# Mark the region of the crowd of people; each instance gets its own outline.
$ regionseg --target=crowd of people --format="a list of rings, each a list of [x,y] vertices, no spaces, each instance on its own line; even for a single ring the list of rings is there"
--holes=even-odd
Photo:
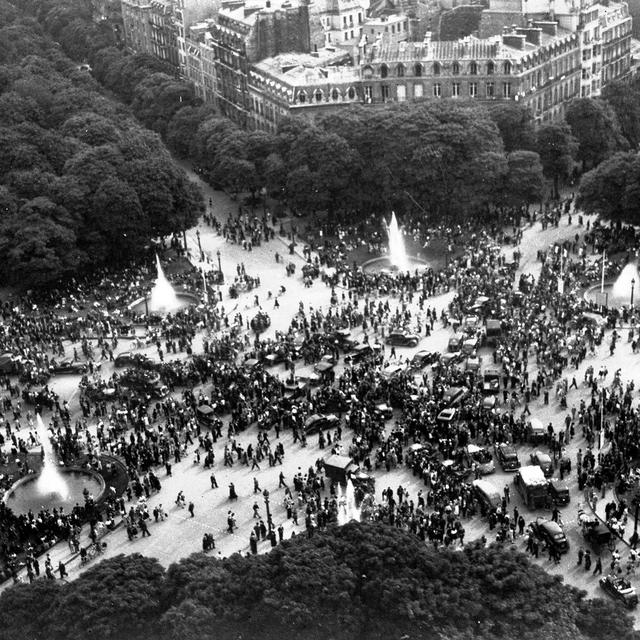
[[[150,514],[145,502],[161,489],[160,475],[172,476],[172,466],[194,453],[194,463],[218,473],[236,465],[276,467],[289,452],[279,440],[280,431],[291,431],[294,445],[307,446],[309,419],[318,414],[336,413],[339,422],[317,432],[319,448],[347,455],[372,475],[407,465],[425,484],[415,497],[401,487],[374,492],[358,486],[357,497],[363,515],[408,530],[436,545],[463,544],[466,519],[480,513],[503,541],[525,534],[522,514],[509,512],[508,497],[493,511],[476,498],[469,481],[474,468],[461,454],[471,441],[484,445],[526,442],[533,405],[559,401],[567,419],[548,425],[544,439],[555,461],[562,460],[567,442],[582,436],[589,451],[600,438],[607,447],[606,460],[587,456],[576,466],[581,485],[592,488],[601,482],[605,468],[612,482],[630,479],[630,462],[636,458],[640,444],[640,416],[632,404],[633,381],[592,374],[577,382],[571,375],[604,339],[605,329],[585,313],[592,309],[580,296],[588,255],[637,241],[630,229],[593,225],[572,240],[539,252],[540,276],[516,279],[520,256],[518,242],[526,213],[512,210],[505,218],[513,230],[509,236],[504,227],[427,230],[421,222],[407,220],[407,228],[418,244],[439,233],[454,248],[444,268],[403,273],[367,273],[347,260],[348,243],[364,236],[361,226],[333,228],[338,243],[329,240],[329,228],[320,227],[309,263],[319,268],[304,277],[320,278],[331,291],[331,304],[325,309],[299,304],[287,329],[268,339],[251,330],[251,316],[228,311],[220,299],[147,322],[147,343],[155,347],[159,358],[133,364],[152,373],[138,378],[127,371],[104,378],[96,363],[112,359],[138,319],[121,310],[146,288],[144,266],[77,282],[36,302],[34,298],[1,306],[0,351],[11,355],[0,382],[4,393],[0,414],[4,457],[28,459],[26,452],[39,444],[31,423],[36,412],[46,417],[58,455],[66,461],[84,458],[97,467],[102,453],[119,458],[126,467],[130,483],[123,496],[108,495],[100,511],[88,503],[67,514],[53,508],[18,516],[0,504],[0,559],[15,576],[17,558],[35,546],[41,551],[60,538],[73,539],[82,520],[111,527],[121,517],[130,538],[151,535],[147,522],[164,518],[162,508]],[[413,364],[384,343],[392,331],[428,336],[440,325],[484,344],[488,319],[500,320],[500,333],[491,352],[500,377],[494,404],[487,404],[481,370],[470,366],[475,351],[449,359],[439,354],[430,370]],[[321,460],[304,474],[300,471],[287,489],[286,513],[296,524],[299,516],[309,534],[340,520],[342,506],[337,483],[327,481]],[[46,386],[53,358],[87,362],[88,369],[81,386],[79,414]],[[248,249],[274,238],[275,221],[244,214],[229,219],[222,228],[223,237]],[[297,369],[324,360],[333,375],[300,381]],[[251,551],[257,550],[257,540],[275,538],[273,522],[247,534]],[[440,413],[451,406],[450,389],[464,389],[455,420],[443,420]],[[544,224],[559,224],[570,203],[543,211]],[[350,334],[358,332],[370,349],[356,359]],[[610,330],[621,320],[635,329],[635,313],[606,317]],[[238,441],[238,434],[255,427],[255,439],[247,447]],[[437,311],[434,298],[451,291],[449,308]],[[369,250],[378,250],[382,235],[368,234]],[[571,401],[577,386],[588,391],[589,400]],[[267,369],[284,362],[286,380]],[[202,548],[215,549],[213,534],[208,534]],[[193,353],[198,335],[203,335],[202,353]],[[194,274],[176,277],[177,282],[188,285]],[[502,246],[508,236],[513,244],[508,257]],[[243,266],[238,265],[238,279],[248,282]],[[395,410],[393,427],[383,406]],[[341,359],[346,364],[338,376],[333,369]],[[85,298],[95,300],[91,308],[81,309]],[[216,458],[218,438],[226,442]],[[16,473],[29,472],[27,462]],[[165,362],[169,354],[181,357]]]

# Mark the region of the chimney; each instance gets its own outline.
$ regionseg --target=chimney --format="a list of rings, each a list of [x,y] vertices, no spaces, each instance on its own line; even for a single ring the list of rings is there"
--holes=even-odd
[[[502,37],[503,45],[511,47],[520,50],[525,50],[525,43],[526,39],[524,35],[511,33],[509,34],[504,34]]]
[[[540,47],[542,30],[543,29],[531,27],[526,28],[517,28],[517,33],[525,36],[527,42]]]
[[[534,27],[539,28],[545,33],[553,37],[557,36],[557,31],[558,23],[554,21],[534,21]]]

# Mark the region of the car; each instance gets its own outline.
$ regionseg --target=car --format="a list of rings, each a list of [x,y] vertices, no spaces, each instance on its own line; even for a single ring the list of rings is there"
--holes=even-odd
[[[345,352],[350,351],[358,345],[358,342],[351,337],[351,333],[349,329],[342,329],[334,332],[331,336],[333,340],[337,345],[340,348]]]
[[[453,386],[446,390],[443,396],[443,400],[448,407],[454,407],[462,404],[464,400],[468,397],[469,393],[468,389],[464,387]]]
[[[487,368],[483,373],[482,393],[486,395],[495,395],[499,393],[500,389],[500,380],[501,376],[500,371],[496,368]]]
[[[441,362],[446,366],[449,365],[454,364],[463,360],[463,354],[459,351],[454,351],[456,352],[451,352],[443,354],[441,358]]]
[[[385,344],[393,346],[399,346],[416,347],[420,341],[420,337],[416,334],[405,332],[392,332],[386,339]]]
[[[480,475],[486,475],[495,472],[495,466],[491,452],[486,448],[473,444],[469,444],[467,447],[467,453],[469,466],[471,466],[475,463],[477,469]]]
[[[447,346],[447,352],[454,352],[459,351],[462,343],[462,337],[458,335],[453,335],[449,340]]]
[[[548,477],[552,476],[554,471],[552,461],[549,455],[537,450],[530,455],[531,464],[540,466],[545,476]]]
[[[353,349],[350,355],[350,359],[354,364],[362,362],[374,354],[372,347],[368,344],[362,343],[356,345]]]
[[[416,369],[421,369],[435,361],[434,360],[436,355],[430,352],[425,350],[421,350],[416,353],[412,358],[411,363],[411,368]]]
[[[76,362],[69,360],[64,360],[56,364],[53,364],[51,371],[54,374],[83,374],[87,372],[88,368],[87,364],[80,362]]]
[[[544,541],[549,545],[561,553],[566,553],[569,549],[569,542],[562,528],[557,522],[542,517],[538,517],[530,526],[533,533],[537,538]]]
[[[332,414],[324,415],[314,414],[306,419],[304,427],[306,435],[318,432],[321,430],[336,428],[340,422],[339,418]]]
[[[374,414],[382,417],[385,421],[392,418],[393,414],[393,409],[385,403],[380,403],[375,406],[374,410]]]
[[[495,446],[495,450],[498,461],[503,471],[514,471],[520,468],[521,464],[516,450],[513,446],[503,443]]]
[[[602,577],[599,581],[600,587],[615,599],[620,601],[628,608],[634,608],[638,603],[638,597],[635,590],[628,579],[620,576],[612,575],[608,575]]]
[[[118,355],[117,355],[114,361],[114,366],[119,367],[133,365],[142,367],[152,363],[152,360],[147,356],[145,354],[128,352],[124,352]]]
[[[461,347],[462,353],[466,355],[470,355],[475,354],[480,346],[480,338],[477,336],[473,336],[464,340]]]
[[[381,376],[387,380],[391,380],[396,378],[406,371],[406,367],[402,365],[397,365],[391,364],[384,368],[381,372]]]

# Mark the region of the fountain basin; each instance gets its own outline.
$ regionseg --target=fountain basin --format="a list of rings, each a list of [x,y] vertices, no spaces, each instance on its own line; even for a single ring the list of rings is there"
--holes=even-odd
[[[94,470],[84,469],[77,467],[60,467],[56,470],[62,477],[66,486],[65,495],[53,493],[48,494],[37,485],[41,474],[30,474],[16,481],[6,493],[3,498],[4,504],[17,514],[26,514],[30,509],[35,514],[43,508],[49,509],[63,507],[68,513],[78,504],[83,507],[85,503],[83,490],[87,489],[96,503],[105,491],[106,485],[102,476]]]
[[[129,310],[137,315],[146,315],[147,309],[150,315],[165,315],[170,312],[172,313],[185,308],[199,304],[199,299],[196,295],[186,292],[177,291],[175,294],[176,302],[175,306],[171,310],[160,308],[153,308],[151,300],[151,296],[147,296],[139,298],[133,302],[128,307]]]
[[[623,295],[616,295],[614,292],[615,281],[610,280],[604,282],[604,293],[606,296],[607,302],[606,307],[612,309],[619,309],[630,306],[630,291]],[[589,286],[585,291],[583,295],[584,299],[588,302],[598,305],[598,306],[602,304],[600,295],[601,289],[601,283],[600,283]]]
[[[401,272],[389,256],[382,256],[380,257],[369,260],[362,264],[362,268],[365,273],[385,273],[396,274]],[[423,270],[429,266],[427,262],[415,256],[406,256],[407,270],[414,273],[416,269]]]

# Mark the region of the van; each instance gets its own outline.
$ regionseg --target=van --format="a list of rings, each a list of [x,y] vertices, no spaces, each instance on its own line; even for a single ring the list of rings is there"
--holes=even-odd
[[[500,492],[494,484],[486,480],[479,479],[473,481],[472,485],[475,496],[488,510],[496,509],[502,505],[502,496]]]
[[[548,482],[539,466],[532,465],[521,467],[514,477],[514,483],[525,504],[529,509],[533,509],[547,507],[549,503]]]

